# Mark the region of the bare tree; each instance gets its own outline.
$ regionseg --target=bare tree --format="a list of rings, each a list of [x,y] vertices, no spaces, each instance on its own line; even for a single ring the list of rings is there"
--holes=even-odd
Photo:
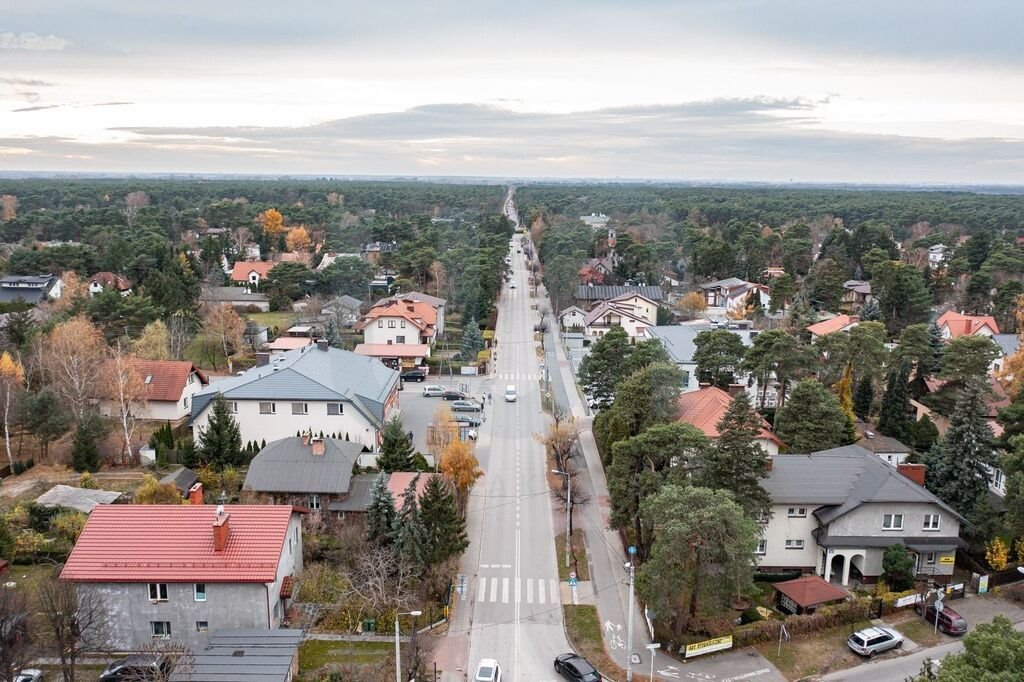
[[[125,218],[129,229],[134,229],[138,214],[141,209],[150,205],[150,198],[144,191],[134,191],[125,196],[125,206],[121,211]]]
[[[157,640],[146,644],[139,650],[139,654],[162,656],[169,662],[167,666],[154,669],[141,669],[137,668],[126,671],[127,675],[121,678],[126,682],[169,682],[173,679],[190,679],[195,672],[195,658],[192,650],[180,643],[164,640]]]
[[[545,446],[546,451],[551,457],[556,468],[565,472],[570,465],[570,460],[575,454],[580,431],[573,417],[560,409],[554,409],[554,420],[543,434],[534,434],[535,440]]]
[[[82,423],[100,379],[105,358],[106,344],[99,330],[85,317],[79,316],[58,325],[51,331],[45,363],[48,375],[56,391],[67,403],[77,423]]]
[[[37,602],[47,631],[58,654],[64,682],[76,682],[76,663],[84,651],[102,649],[107,645],[111,614],[105,599],[94,589],[80,589],[75,583],[59,579],[59,573],[55,572],[50,578],[39,581]]]
[[[415,574],[412,565],[398,557],[391,549],[384,547],[371,547],[366,549],[356,562],[356,567],[350,578],[350,595],[355,597],[363,607],[364,611],[378,615],[392,609],[407,610],[415,603]]]
[[[169,340],[168,346],[170,357],[176,360],[181,360],[195,337],[198,322],[194,315],[179,312],[170,317],[167,321]]]
[[[138,369],[135,359],[123,349],[120,340],[110,353],[111,357],[105,373],[106,393],[113,404],[121,431],[122,441],[122,465],[126,466],[134,462],[134,453],[132,447],[132,441],[136,428],[138,410],[144,407],[147,401],[147,386]]]
[[[230,357],[242,347],[245,323],[235,310],[229,304],[223,304],[208,310],[203,321],[203,330],[208,341],[215,343],[228,361],[230,369]]]
[[[28,666],[35,657],[37,651],[31,644],[31,634],[29,630],[29,603],[25,591],[10,587],[0,586],[0,655],[0,678],[7,680],[14,680],[17,673]]]

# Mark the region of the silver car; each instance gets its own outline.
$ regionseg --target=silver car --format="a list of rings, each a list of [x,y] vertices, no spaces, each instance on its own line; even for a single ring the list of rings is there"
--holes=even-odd
[[[451,405],[451,409],[455,412],[477,412],[481,410],[481,408],[479,404],[473,401],[467,400],[454,400]]]
[[[852,634],[847,641],[849,648],[857,654],[873,658],[877,653],[893,649],[898,649],[902,647],[904,640],[903,636],[897,631],[891,628],[883,627],[871,627],[859,631]]]
[[[441,397],[446,390],[441,386],[435,385],[428,385],[423,387],[422,393],[424,397]]]

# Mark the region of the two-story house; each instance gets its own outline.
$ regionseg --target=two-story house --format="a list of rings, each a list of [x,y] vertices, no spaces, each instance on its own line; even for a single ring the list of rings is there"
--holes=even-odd
[[[700,286],[708,308],[715,308],[725,310],[733,310],[745,305],[752,295],[757,299],[762,307],[767,308],[770,302],[770,289],[765,285],[750,282],[734,277],[704,284]]]
[[[273,355],[258,355],[258,365],[236,376],[214,383],[195,396],[192,402],[192,426],[196,441],[201,443],[203,431],[208,427],[212,401],[219,394],[223,396],[240,428],[243,442],[281,439],[306,431],[333,433],[373,449],[379,445],[382,429],[392,410],[398,407],[399,373],[385,366],[377,359],[330,347],[326,341],[319,340],[314,345]]]
[[[945,340],[953,339],[963,336],[971,336],[982,335],[990,337],[1000,333],[998,325],[993,316],[967,315],[948,310],[939,317],[936,324]]]
[[[755,552],[761,571],[799,570],[820,575],[826,580],[848,586],[851,579],[864,583],[874,583],[882,573],[882,557],[887,547],[902,543],[915,557],[916,572],[945,585],[952,576],[956,549],[967,545],[958,537],[964,518],[923,487],[924,465],[890,465],[857,444],[803,455],[780,455],[772,458],[772,467],[762,484],[772,500],[771,514]]]
[[[248,285],[254,290],[258,289],[262,281],[266,279],[276,263],[260,261],[236,261],[233,266],[230,278],[233,284],[238,285]]]
[[[647,330],[656,324],[657,304],[652,300],[639,294],[628,293],[600,303],[584,316],[583,325],[585,336],[594,341],[616,327],[624,328],[631,340],[646,338]]]
[[[111,288],[117,291],[123,296],[129,296],[132,292],[132,283],[126,278],[109,271],[103,271],[92,275],[89,279],[89,295],[91,297]]]
[[[928,261],[929,267],[933,269],[941,267],[945,262],[947,260],[949,248],[944,244],[936,244],[928,248]]]
[[[679,404],[678,420],[696,427],[712,440],[719,438],[718,425],[728,410],[735,396],[715,386],[704,386],[695,391],[681,393],[678,400]],[[755,441],[770,455],[777,455],[784,444],[770,429],[766,421],[760,418],[759,432]],[[741,384],[735,387],[737,393],[742,393],[745,387]]]
[[[442,298],[417,291],[412,291],[394,295],[381,301],[392,300],[406,300],[425,303],[434,309],[436,317],[435,327],[437,334],[443,334],[445,330],[445,315],[447,307],[447,300]]]
[[[98,592],[108,609],[106,623],[110,649],[117,651],[137,650],[156,640],[169,640],[199,652],[205,644],[210,631],[222,628],[272,629],[280,627],[288,605],[294,577],[302,571],[302,536],[300,515],[290,506],[254,505],[99,505],[93,510],[59,577],[75,583],[80,592]]]
[[[843,285],[844,291],[842,302],[844,308],[849,311],[855,311],[865,304],[875,300],[872,294],[871,284],[869,281],[855,280],[847,280]]]
[[[437,317],[435,309],[426,302],[402,299],[386,299],[374,305],[354,326],[354,330],[363,332],[364,344],[380,345],[432,344],[436,337],[436,323]]]
[[[145,401],[140,401],[132,408],[136,418],[146,420],[178,421],[190,416],[193,397],[210,384],[205,374],[192,363],[187,361],[155,360],[133,360],[130,365],[144,387]],[[118,408],[116,403],[108,397],[102,397],[99,401],[100,413],[107,416],[117,413]]]
[[[622,285],[606,285],[584,284],[578,286],[575,293],[575,304],[585,311],[590,311],[603,302],[612,300],[627,294],[638,294],[658,305],[664,300],[664,294],[661,286],[636,285],[632,284]]]
[[[20,300],[30,304],[36,304],[48,300],[61,298],[64,282],[58,277],[51,274],[41,275],[6,275],[0,278],[0,303],[9,303]]]

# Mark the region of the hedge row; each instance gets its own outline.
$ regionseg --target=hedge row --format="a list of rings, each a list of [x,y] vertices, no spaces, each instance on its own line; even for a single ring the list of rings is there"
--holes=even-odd
[[[738,626],[733,629],[734,646],[738,648],[755,644],[776,641],[783,623],[791,636],[796,636],[810,634],[847,624],[854,623],[868,619],[872,600],[868,598],[858,598],[841,604],[820,607],[815,613],[807,615],[791,615],[782,620],[775,619],[760,621]]]
[[[796,579],[801,577],[802,573],[799,571],[788,571],[775,573],[767,572],[755,572],[753,578],[755,582],[769,582],[773,583],[778,582],[782,582]]]

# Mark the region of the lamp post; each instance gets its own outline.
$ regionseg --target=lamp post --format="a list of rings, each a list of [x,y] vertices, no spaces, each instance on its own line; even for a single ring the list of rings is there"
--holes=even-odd
[[[653,643],[646,646],[650,653],[650,674],[649,679],[653,682],[654,678],[654,667],[655,651],[661,648],[661,643]]]
[[[570,560],[571,526],[571,473],[552,468],[551,472],[557,474],[566,476],[567,498],[566,504],[567,510],[567,521],[565,551],[565,561],[566,569],[569,570]]]
[[[395,644],[396,666],[395,670],[396,678],[396,682],[402,682],[401,675],[400,642],[400,632],[399,617],[402,615],[410,615],[416,617],[420,616],[423,611],[417,610],[407,612],[402,612],[396,613],[395,620]]]

